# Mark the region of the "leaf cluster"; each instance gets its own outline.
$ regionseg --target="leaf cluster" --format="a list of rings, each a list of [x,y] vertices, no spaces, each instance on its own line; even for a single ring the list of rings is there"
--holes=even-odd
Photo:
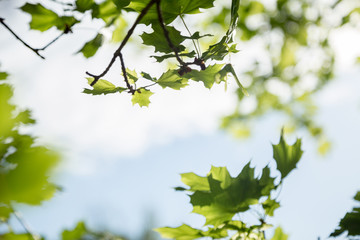
[[[274,212],[281,205],[274,196],[276,191],[281,185],[284,179],[296,166],[302,155],[301,144],[300,138],[292,145],[288,145],[282,134],[279,143],[273,146],[273,157],[276,164],[278,180],[273,176],[273,172],[268,165],[262,169],[260,176],[256,176],[254,168],[250,166],[250,162],[244,166],[240,173],[235,177],[231,176],[226,167],[216,167],[212,166],[210,171],[205,177],[199,176],[192,172],[181,174],[181,180],[188,188],[178,187],[175,190],[188,192],[190,197],[190,202],[194,208],[192,212],[202,215],[206,219],[204,229],[197,229],[185,224],[177,228],[167,227],[155,229],[165,238],[180,239],[194,239],[204,237],[209,237],[212,239],[218,239],[228,237],[231,239],[265,239],[264,230],[272,226],[265,221],[267,216],[273,216]],[[239,214],[247,212],[253,212],[255,208],[257,210],[258,224],[251,225],[237,218]],[[287,239],[279,232],[282,230],[277,230],[273,239]]]
[[[4,81],[8,76],[5,72],[1,72],[0,93],[0,224],[7,221],[12,213],[14,213],[13,204],[22,203],[33,205],[39,205],[44,201],[50,199],[58,188],[57,186],[49,181],[49,176],[59,159],[59,155],[55,152],[48,149],[44,146],[37,144],[34,137],[30,135],[21,133],[21,127],[30,126],[36,122],[31,118],[31,114],[29,110],[22,111],[11,103],[13,92],[11,86]]]

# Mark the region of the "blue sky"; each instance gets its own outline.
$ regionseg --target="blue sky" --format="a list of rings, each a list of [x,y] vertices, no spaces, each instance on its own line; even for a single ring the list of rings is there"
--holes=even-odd
[[[83,42],[95,35],[92,31],[79,31],[61,40],[46,52],[47,60],[43,61],[16,41],[4,29],[0,29],[0,46],[8,46],[0,50],[1,69],[9,72],[15,88],[15,100],[20,106],[30,108],[38,122],[32,130],[39,138],[39,142],[47,143],[63,152],[64,159],[53,180],[65,189],[40,207],[21,207],[24,217],[36,232],[43,233],[54,239],[63,228],[72,228],[78,220],[84,220],[94,227],[105,227],[131,236],[136,235],[146,222],[146,213],[154,213],[156,226],[177,226],[183,223],[188,223],[198,227],[204,223],[204,219],[192,213],[188,197],[183,193],[175,192],[172,187],[181,185],[179,173],[192,171],[204,176],[212,166],[227,166],[230,172],[235,176],[251,158],[253,166],[263,167],[272,159],[271,143],[277,143],[281,128],[286,120],[274,113],[254,123],[252,138],[237,141],[218,129],[220,117],[231,112],[234,107],[233,83],[225,93],[223,85],[217,86],[210,91],[195,83],[180,92],[157,89],[149,109],[132,107],[129,96],[106,96],[96,97],[80,94],[86,83],[84,74],[86,70],[100,71],[106,63],[116,46],[105,46],[93,60],[85,61],[80,55],[71,55],[82,47]],[[290,143],[296,137],[302,137],[304,154],[296,170],[287,178],[280,196],[282,206],[271,221],[275,226],[281,225],[290,236],[290,240],[316,239],[319,235],[322,240],[334,229],[338,221],[353,205],[352,197],[360,187],[360,159],[359,155],[360,115],[360,69],[349,66],[351,59],[360,54],[359,33],[343,32],[334,37],[333,43],[336,47],[340,63],[337,67],[337,78],[315,96],[319,106],[317,120],[324,128],[334,147],[324,159],[316,153],[316,145],[306,132],[297,132],[295,136],[289,136]],[[1,15],[31,42],[41,45],[53,37],[28,32],[26,23],[28,18],[10,14],[0,9]],[[128,48],[125,53],[129,67],[138,65],[139,49]],[[159,72],[151,62],[143,62],[142,68],[155,74]],[[244,48],[239,55],[245,57],[252,52]],[[110,77],[116,80],[119,73],[116,69]],[[234,63],[240,65],[244,59],[240,59]]]

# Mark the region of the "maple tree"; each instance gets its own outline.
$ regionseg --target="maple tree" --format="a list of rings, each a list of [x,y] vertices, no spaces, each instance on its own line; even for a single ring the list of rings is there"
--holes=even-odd
[[[249,135],[249,122],[274,110],[285,113],[294,129],[304,127],[319,140],[319,151],[325,152],[329,144],[323,131],[313,119],[315,115],[312,95],[323,87],[333,76],[335,57],[328,38],[334,29],[352,25],[352,16],[359,14],[359,6],[345,8],[347,0],[332,1],[320,4],[316,1],[277,0],[273,4],[258,0],[235,0],[224,2],[212,0],[99,0],[45,0],[38,3],[26,2],[20,9],[31,16],[30,29],[45,32],[55,28],[59,35],[42,48],[35,48],[27,42],[0,16],[0,25],[20,42],[38,56],[45,59],[45,51],[59,39],[75,31],[75,26],[82,24],[85,16],[102,21],[104,29],[112,31],[111,41],[120,44],[108,64],[99,74],[94,74],[100,69],[92,69],[85,72],[89,86],[82,93],[96,95],[119,94],[132,94],[131,102],[142,107],[149,106],[154,86],[179,90],[190,85],[192,81],[202,82],[205,88],[211,89],[214,84],[234,82],[238,87],[235,93],[239,103],[249,94],[256,99],[256,106],[252,112],[246,114],[238,105],[233,114],[223,118],[222,127],[237,136]],[[282,133],[279,144],[273,146],[279,181],[270,176],[270,167],[263,168],[261,176],[255,176],[250,164],[246,165],[236,178],[232,178],[225,167],[213,167],[205,178],[192,173],[182,174],[182,180],[189,188],[179,187],[175,190],[189,192],[194,212],[205,216],[207,230],[193,228],[185,224],[177,228],[168,227],[156,229],[165,237],[179,239],[191,239],[208,236],[214,239],[228,237],[232,230],[236,232],[230,239],[265,239],[264,229],[270,227],[265,220],[265,216],[273,216],[274,210],[280,206],[273,196],[285,177],[294,169],[302,154],[300,139],[290,146],[286,143]],[[0,219],[5,224],[10,215],[18,215],[11,203],[39,204],[50,198],[58,187],[47,180],[58,159],[58,155],[42,146],[37,146],[33,137],[19,132],[20,126],[35,124],[28,111],[19,111],[9,102],[12,94],[11,87],[6,83],[0,85],[1,96],[0,153],[1,158]],[[144,45],[154,49],[152,57],[159,63],[168,62],[168,68],[156,77],[140,69],[126,68],[126,57],[122,51],[134,34],[140,36]],[[238,52],[237,45],[259,40],[264,54],[249,59],[251,66],[244,70],[237,69],[231,62],[230,55]],[[90,231],[82,222],[72,230],[63,232],[62,239],[121,239],[123,237]],[[344,216],[332,237],[347,231],[349,236],[359,235],[358,226],[358,207]],[[93,39],[86,42],[78,52],[86,58],[96,57],[96,53],[107,40],[102,31],[98,31]],[[259,225],[251,225],[234,218],[235,214],[251,210],[255,206],[261,210]],[[221,29],[220,34],[212,35],[199,23],[189,23],[192,16],[218,8],[215,14],[210,14],[203,20],[209,26]],[[107,78],[116,61],[120,62],[123,83],[117,85]],[[26,228],[27,234],[16,234],[11,231],[0,235],[1,239],[38,239],[36,235]],[[286,88],[290,96],[284,99],[280,93],[273,90],[271,84],[279,84]],[[317,65],[305,65],[304,61],[315,54],[319,56]],[[277,227],[273,239],[288,239],[281,229]],[[142,23],[151,31],[137,32],[136,27]],[[309,88],[301,87],[309,78],[315,83]],[[0,81],[6,80],[8,73],[0,72]],[[336,16],[339,20],[334,22],[327,19],[329,15]],[[137,14],[131,22],[124,17],[132,14]],[[322,32],[318,37],[314,32]],[[25,179],[26,184],[18,184]],[[359,200],[358,193],[354,199]]]

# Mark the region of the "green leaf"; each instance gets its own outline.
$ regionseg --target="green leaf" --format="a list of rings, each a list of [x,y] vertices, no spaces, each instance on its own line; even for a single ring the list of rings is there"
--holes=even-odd
[[[20,8],[25,12],[29,13],[32,17],[30,24],[31,29],[39,30],[41,31],[45,31],[49,29],[54,26],[59,17],[56,13],[44,7],[40,4],[34,4],[26,3],[25,5]]]
[[[274,200],[269,198],[264,202],[263,201],[262,205],[265,211],[265,215],[266,214],[270,216],[273,216],[274,215],[274,211],[281,206],[280,205],[276,200]]]
[[[354,207],[351,212],[346,213],[346,214],[341,220],[338,227],[330,236],[332,237],[336,237],[344,233],[345,232],[347,232],[347,236],[351,237],[354,236],[360,236],[360,207]],[[355,196],[354,198],[357,202],[358,205],[360,202],[360,190]]]
[[[134,84],[138,79],[138,78],[137,74],[135,70],[126,69],[126,73],[130,84]]]
[[[164,54],[166,55],[156,56],[152,55],[151,57],[155,58],[158,63],[159,61],[159,63],[165,60],[166,59],[170,58],[174,58],[177,56],[174,54]],[[178,54],[179,56],[184,57],[184,56],[190,58],[196,57],[194,56],[196,55],[195,51],[191,51],[193,52],[186,53],[182,53]]]
[[[203,82],[205,87],[210,89],[213,85],[216,80],[219,76],[219,73],[222,68],[223,64],[215,64],[211,66],[209,66],[204,70],[200,71],[196,70],[192,70],[192,71],[188,73],[183,76],[185,78],[191,79],[195,81],[199,81]]]
[[[303,153],[301,149],[301,139],[297,139],[296,142],[292,145],[288,145],[285,140],[282,131],[280,139],[279,144],[275,145],[273,145],[273,157],[275,160],[277,164],[277,169],[280,171],[281,175],[281,179],[284,179],[292,170],[296,168],[296,165],[300,159]]]
[[[130,0],[112,0],[118,9],[119,10],[120,10],[129,5],[130,4]]]
[[[220,75],[221,76],[223,77],[229,73],[231,73],[235,79],[236,81],[236,82],[244,95],[247,96],[249,96],[248,92],[246,90],[240,82],[240,81],[237,76],[235,71],[231,64],[226,64],[222,70],[221,68]]]
[[[93,6],[95,2],[93,1],[95,0],[76,0],[75,5],[76,3],[76,10],[83,13],[88,10],[92,9]]]
[[[175,228],[168,227],[158,228],[154,230],[158,232],[159,232],[163,238],[173,239],[180,240],[187,240],[196,239],[202,237],[203,237],[202,231],[191,227],[188,225],[184,224],[179,227]]]
[[[181,174],[181,181],[185,184],[189,186],[191,191],[197,191],[195,190],[205,191],[209,191],[210,189],[207,177],[201,177],[195,174],[196,173],[188,172],[190,173],[185,173]]]
[[[87,230],[84,222],[78,222],[76,226],[73,230],[64,230],[62,233],[62,240],[73,240],[82,239],[82,236],[87,233]]]
[[[277,227],[275,230],[275,232],[271,240],[286,240],[288,239],[288,235],[283,232],[281,227]]]
[[[96,53],[103,43],[104,39],[104,36],[101,34],[97,34],[94,39],[93,39],[86,43],[84,45],[78,52],[79,54],[80,52],[85,56],[83,57],[89,58],[95,55]]]
[[[29,124],[34,124],[35,122],[35,120],[31,118],[31,112],[28,110],[26,110],[21,112],[14,118],[16,119],[14,119],[16,123]]]
[[[182,36],[186,39],[188,39],[197,40],[204,37],[210,37],[214,35],[210,34],[200,35],[200,34],[198,31],[196,32],[190,36]]]
[[[18,234],[11,232],[12,233],[8,233],[1,235],[0,234],[0,239],[3,240],[27,240],[31,239],[29,235],[30,234]]]
[[[33,4],[27,3],[20,8],[25,12],[26,12],[32,15],[32,19],[30,23],[30,28],[36,30],[42,31],[42,32],[47,30],[54,26],[58,29],[63,31],[78,22],[79,21],[75,18],[71,16],[66,16],[60,17],[54,12],[44,7],[40,4]]]
[[[0,179],[2,179],[2,186],[0,190],[0,202],[6,202],[13,201],[21,203],[25,203],[34,205],[38,205],[43,201],[51,198],[57,189],[55,185],[48,182],[48,177],[51,171],[58,161],[59,157],[57,154],[41,146],[32,146],[32,138],[28,136],[19,135],[14,138],[16,142],[12,145],[18,150],[7,157],[5,162],[10,166],[6,172],[0,172]],[[26,143],[30,140],[30,144]]]
[[[175,20],[179,15],[186,14],[193,14],[200,13],[200,8],[206,9],[210,8],[214,6],[213,4],[214,0],[168,0],[166,1],[161,1],[160,7],[163,17],[165,23],[168,24]],[[158,19],[157,12],[155,6],[152,6],[144,17],[140,22],[148,25],[152,23],[157,23]],[[132,0],[128,7],[138,12],[140,12],[145,8],[149,1],[137,0]]]
[[[113,84],[110,82],[106,80],[101,79],[97,81],[97,82],[93,87],[93,89],[86,89],[86,87],[83,91],[83,93],[95,95],[99,95],[104,94],[104,95],[112,93],[116,93],[118,92],[120,93],[126,90],[127,90],[127,88],[117,87]],[[87,78],[89,85],[92,83],[93,79],[94,78]]]
[[[149,99],[151,95],[153,95],[154,94],[150,91],[145,89],[138,89],[133,96],[131,102],[132,100],[133,105],[138,104],[140,107],[147,106],[150,104],[150,100]]]
[[[188,82],[187,79],[184,79],[179,76],[176,70],[168,70],[168,71],[162,74],[160,78],[156,81],[158,84],[164,88],[168,87],[176,90],[180,90],[180,89],[185,87],[189,84],[186,83]]]
[[[149,76],[151,75],[145,72],[141,72],[141,76],[146,79],[152,81],[156,81],[157,79],[153,77]]]
[[[102,4],[96,5],[94,5],[92,9],[92,17],[102,19],[107,25],[112,23],[116,18],[118,18],[121,13],[121,9],[119,10],[113,0],[106,0],[101,3]]]
[[[4,80],[7,79],[8,75],[6,72],[0,72],[0,80]]]
[[[158,52],[168,53],[172,53],[173,51],[170,47],[164,35],[164,34],[163,30],[159,24],[153,24],[152,26],[153,32],[151,33],[144,33],[139,36],[143,39],[143,44],[155,47],[155,51]],[[185,47],[179,44],[185,40],[185,39],[178,30],[177,30],[173,27],[165,26],[168,31],[170,40],[171,40],[174,45],[177,49],[178,52],[184,51]]]
[[[6,222],[12,212],[11,208],[9,206],[0,204],[0,222],[3,221],[1,222]]]
[[[230,212],[228,212],[227,209],[220,206],[214,205],[210,206],[194,206],[192,212],[200,214],[206,217],[206,221],[205,225],[213,225],[216,227],[222,224],[227,221],[231,220],[235,214],[236,213]]]

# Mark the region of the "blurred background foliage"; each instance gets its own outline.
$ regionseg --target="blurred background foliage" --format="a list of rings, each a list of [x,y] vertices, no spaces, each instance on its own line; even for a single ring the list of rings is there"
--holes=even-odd
[[[261,54],[255,54],[247,60],[249,64],[235,69],[251,97],[245,98],[240,88],[236,93],[238,103],[232,114],[223,118],[221,127],[236,137],[246,137],[250,135],[254,120],[273,112],[279,112],[287,117],[288,121],[285,130],[290,132],[300,128],[306,128],[312,136],[318,139],[320,153],[326,153],[330,145],[320,125],[314,121],[316,106],[313,100],[313,95],[328,83],[334,76],[336,57],[329,40],[332,32],[343,27],[356,27],[360,16],[360,1],[344,0],[333,1],[289,0],[268,1],[262,0],[242,0],[238,13],[237,32],[235,40],[241,48],[255,46],[260,49]],[[38,205],[51,198],[59,187],[49,181],[51,172],[59,161],[59,154],[37,143],[35,137],[26,133],[25,129],[35,123],[29,110],[21,110],[11,103],[13,89],[6,81],[7,73],[0,71],[0,225],[7,225],[9,229],[0,233],[0,240],[13,240],[42,239],[25,228],[26,233],[15,234],[9,223],[12,217],[22,220],[15,210],[19,203]],[[90,11],[92,18],[103,21],[103,28],[78,51],[88,58],[94,56],[100,47],[107,42],[121,42],[129,25],[126,15],[131,14],[136,10],[127,7],[130,1],[103,0],[105,1],[81,0],[72,1],[49,0],[44,1],[49,8],[38,5],[23,5],[22,10],[33,15],[38,20],[30,24],[30,28],[45,31],[55,26],[61,33],[69,33],[73,25],[81,23],[82,15]],[[188,23],[192,28],[204,30],[205,34],[214,32],[213,28],[227,32],[231,12],[230,3],[215,1],[214,14],[208,14],[204,21]],[[89,240],[94,239],[124,239],[126,238],[105,232],[90,231],[82,221],[73,229],[64,231],[61,240],[78,239]],[[347,214],[341,222],[339,229],[332,234],[336,236],[346,231],[354,235],[359,234],[358,230],[352,230],[351,226],[358,225],[359,209],[355,207],[351,213]],[[102,33],[106,29],[112,33],[108,40]],[[143,239],[153,239],[152,235],[145,231]],[[218,39],[214,36],[209,42],[215,43]],[[359,201],[359,194],[354,198]],[[250,104],[243,104],[244,100]]]

